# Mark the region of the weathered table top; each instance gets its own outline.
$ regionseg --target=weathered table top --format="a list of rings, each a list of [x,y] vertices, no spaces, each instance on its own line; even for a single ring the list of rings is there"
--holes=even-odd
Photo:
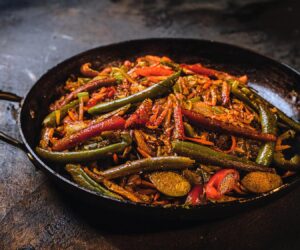
[[[87,49],[101,45],[128,39],[151,37],[182,37],[211,39],[235,44],[258,51],[290,65],[300,70],[300,4],[295,1],[259,1],[252,0],[242,1],[208,1],[132,1],[128,0],[94,1],[39,1],[22,1],[2,0],[0,4],[0,89],[15,92],[22,97],[42,74],[62,60]],[[265,206],[218,221],[192,224],[176,227],[163,226],[158,223],[156,228],[145,225],[132,226],[111,224],[95,225],[86,220],[84,216],[73,209],[74,204],[65,201],[65,197],[52,185],[41,171],[36,171],[23,152],[0,141],[0,249],[34,248],[39,249],[173,249],[206,249],[300,249],[300,186],[283,197]],[[0,102],[0,129],[19,139],[16,117],[18,105],[5,102]]]

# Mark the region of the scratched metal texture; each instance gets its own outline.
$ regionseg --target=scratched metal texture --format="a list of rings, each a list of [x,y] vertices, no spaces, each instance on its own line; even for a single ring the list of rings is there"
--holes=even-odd
[[[0,89],[24,96],[37,79],[50,68],[66,58],[88,49],[105,44],[131,39],[151,37],[184,37],[210,39],[234,44],[249,48],[288,64],[300,71],[300,4],[296,1],[258,1],[253,0],[239,1],[235,0],[173,1],[134,1],[128,0],[116,1],[79,1],[48,1],[30,0],[26,1],[2,0],[0,4]],[[280,199],[262,207],[218,221],[168,226],[159,223],[155,226],[143,225],[134,222],[121,225],[114,221],[95,224],[75,209],[76,205],[70,201],[56,189],[43,173],[36,171],[23,152],[0,141],[0,249],[230,249],[300,249],[300,187],[296,188]],[[19,139],[16,119],[19,105],[1,101],[0,106],[0,129]],[[99,217],[106,216],[99,212]]]

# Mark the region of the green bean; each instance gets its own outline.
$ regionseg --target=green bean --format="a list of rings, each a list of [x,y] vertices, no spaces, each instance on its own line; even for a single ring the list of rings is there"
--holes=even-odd
[[[163,170],[176,169],[184,169],[192,166],[195,161],[189,158],[185,157],[171,156],[165,157],[159,157],[147,158],[139,160],[126,162],[125,164],[111,168],[102,172],[100,178],[112,179],[120,177],[125,176],[143,171]]]
[[[241,90],[244,94],[248,96],[249,99],[253,101],[255,100],[259,101],[264,104],[270,108],[276,108],[276,113],[281,120],[293,129],[297,131],[298,132],[300,132],[300,123],[287,116],[285,113],[270,103],[259,95],[254,91],[251,89],[246,87],[242,87]]]
[[[137,93],[124,98],[114,100],[109,102],[103,103],[96,105],[88,110],[88,113],[94,115],[111,111],[125,105],[140,102],[147,98],[155,98],[163,95],[170,91],[170,89],[174,84],[177,79],[180,75],[181,71],[179,71],[171,76],[165,80],[151,86]]]
[[[76,151],[68,152],[54,152],[40,148],[41,147],[36,147],[36,151],[39,156],[47,160],[55,162],[67,163],[70,162],[75,162],[90,161],[99,159],[104,158],[113,154],[114,153],[121,152],[129,145],[127,142],[123,141],[124,142],[117,143],[101,148],[89,150]]]
[[[43,121],[43,125],[49,127],[49,126],[53,127],[59,124],[56,124],[56,112],[59,111],[60,113],[60,119],[63,119],[68,113],[69,109],[77,107],[79,104],[79,100],[74,100],[76,101],[73,101],[68,104],[67,104],[58,110],[56,110],[50,113]]]
[[[120,196],[106,189],[90,178],[83,170],[80,166],[81,165],[67,164],[66,166],[66,170],[72,177],[75,182],[79,185],[84,187],[88,189],[102,194],[107,196],[115,198],[119,200],[123,200],[124,199]]]
[[[176,141],[172,143],[174,152],[180,155],[186,156],[199,161],[204,164],[209,164],[216,165],[227,168],[234,168],[246,171],[255,171],[272,172],[273,169],[265,167],[261,165],[251,161],[244,159],[231,155],[226,154],[221,152],[218,152],[206,146],[201,145],[189,142],[180,141]]]
[[[119,115],[117,116],[121,116],[125,114],[129,109],[132,105],[131,104],[127,104],[127,105],[121,107],[108,113],[102,115],[95,119],[94,123],[97,123],[106,119],[112,116]]]
[[[275,135],[276,135],[277,129],[276,118],[274,114],[264,105],[262,104],[258,104],[261,124],[263,134],[264,133],[269,133]],[[265,142],[260,148],[258,155],[256,159],[256,163],[261,165],[268,166],[270,165],[273,159],[275,144],[275,142]]]

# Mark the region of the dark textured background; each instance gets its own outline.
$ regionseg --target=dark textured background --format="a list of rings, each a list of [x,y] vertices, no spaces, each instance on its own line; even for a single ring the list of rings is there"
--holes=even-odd
[[[212,1],[132,1],[128,0],[118,1],[53,1],[26,1],[0,0],[0,89],[13,92],[23,96],[41,75],[59,62],[73,55],[96,46],[129,39],[152,37],[184,37],[217,40],[242,46],[263,53],[300,70],[300,3],[296,1],[258,1],[253,0],[237,1],[232,0]],[[23,152],[0,141],[0,249],[16,249],[25,247],[39,249],[179,249],[300,249],[300,187],[296,188],[280,199],[265,206],[222,220],[211,222],[203,222],[169,227],[158,223],[156,227],[145,224],[134,224],[130,226],[114,222],[94,225],[75,209],[76,204],[70,202],[50,183],[42,172],[36,171]],[[18,105],[1,101],[0,106],[0,129],[19,139],[16,120]],[[103,216],[99,210],[99,217]]]

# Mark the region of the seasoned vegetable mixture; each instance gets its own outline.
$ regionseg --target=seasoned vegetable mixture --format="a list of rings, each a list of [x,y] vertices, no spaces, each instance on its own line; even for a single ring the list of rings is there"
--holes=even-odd
[[[266,101],[247,85],[247,76],[235,76],[198,64],[181,64],[166,57],[147,55],[133,62],[128,60],[100,68],[87,62],[81,66],[79,75],[71,75],[64,85],[64,90],[60,98],[49,107],[51,113],[44,119],[40,141],[36,151],[40,157],[48,161],[61,164],[76,183],[88,189],[116,199],[154,205],[171,206],[181,205],[196,206],[214,202],[224,202],[246,198],[253,195],[270,191],[280,187],[285,179],[300,169],[300,158],[296,148],[292,147],[300,130],[300,124]]]

